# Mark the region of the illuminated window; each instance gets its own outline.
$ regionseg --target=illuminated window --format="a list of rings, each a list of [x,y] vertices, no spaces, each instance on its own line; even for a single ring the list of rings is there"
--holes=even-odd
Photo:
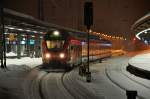
[[[57,40],[53,41],[47,40],[46,43],[48,49],[55,48],[63,48],[64,42],[64,40]]]

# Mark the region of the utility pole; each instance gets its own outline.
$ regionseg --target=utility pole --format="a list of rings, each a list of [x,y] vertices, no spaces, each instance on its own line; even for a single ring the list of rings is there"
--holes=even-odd
[[[91,0],[86,0],[86,2],[84,4],[84,24],[87,28],[88,32],[87,37],[87,41],[88,45],[87,43],[88,46],[87,53],[88,51],[87,56],[87,70],[86,74],[87,78],[87,82],[91,82],[91,73],[89,67],[89,61],[90,63],[89,56],[90,56],[89,53],[90,55],[89,50],[90,52],[89,43],[90,33],[90,29],[93,24],[93,4]]]

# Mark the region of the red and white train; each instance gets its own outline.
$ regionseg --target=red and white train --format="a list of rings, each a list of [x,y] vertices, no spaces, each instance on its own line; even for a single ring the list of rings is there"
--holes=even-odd
[[[65,68],[72,67],[76,65],[83,64],[81,63],[87,62],[87,33],[85,32],[68,31],[64,30],[49,30],[45,35],[42,42],[42,56],[43,66],[49,66],[53,68],[60,67]],[[90,58],[89,56],[90,61],[97,60],[111,56],[111,49],[112,45],[110,41],[103,39],[98,36],[92,35],[90,35],[89,38],[89,52]]]

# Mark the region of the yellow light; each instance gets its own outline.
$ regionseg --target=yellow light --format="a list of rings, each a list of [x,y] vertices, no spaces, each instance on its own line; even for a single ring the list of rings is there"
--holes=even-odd
[[[46,53],[45,56],[47,58],[51,58],[51,54],[50,53]]]
[[[60,53],[59,56],[60,58],[64,58],[65,56],[65,54],[64,53]]]
[[[52,33],[56,36],[58,36],[60,34],[59,31],[55,31]]]
[[[91,33],[92,31],[90,28],[89,32]]]

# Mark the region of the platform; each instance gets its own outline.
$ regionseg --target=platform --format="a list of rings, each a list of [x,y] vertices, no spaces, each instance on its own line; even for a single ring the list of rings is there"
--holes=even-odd
[[[128,69],[126,70],[133,74],[140,77],[148,79],[150,79],[150,53],[146,53],[148,54],[142,54],[134,56],[134,57],[129,60],[129,63],[126,69]]]

